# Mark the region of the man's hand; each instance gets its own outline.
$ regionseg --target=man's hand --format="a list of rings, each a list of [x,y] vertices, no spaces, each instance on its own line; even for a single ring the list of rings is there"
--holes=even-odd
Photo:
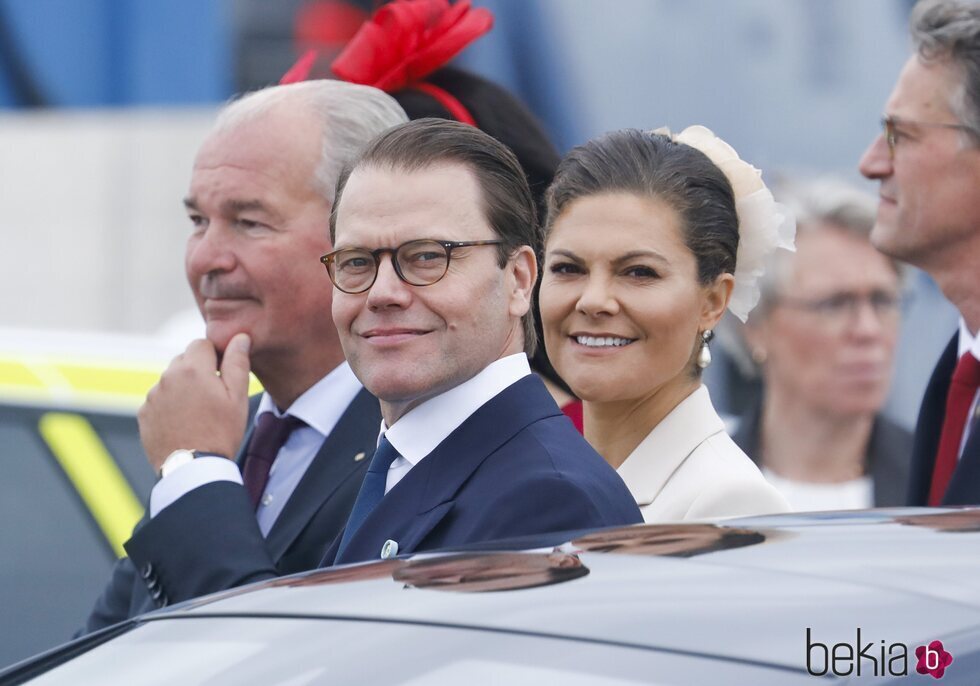
[[[249,355],[250,340],[247,334],[236,334],[228,344],[218,370],[217,353],[212,343],[206,340],[193,340],[184,353],[175,358],[149,393],[138,413],[140,436],[151,466],[157,473],[170,452],[180,448],[214,453],[233,458],[243,438],[248,415]]]

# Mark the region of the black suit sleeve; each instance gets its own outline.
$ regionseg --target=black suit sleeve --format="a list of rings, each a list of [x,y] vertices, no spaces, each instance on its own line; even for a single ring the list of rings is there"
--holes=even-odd
[[[277,576],[276,567],[267,550],[245,490],[241,485],[225,481],[200,486],[181,497],[140,528],[125,545],[137,573],[145,583],[150,595],[159,606],[180,602],[206,594]]]

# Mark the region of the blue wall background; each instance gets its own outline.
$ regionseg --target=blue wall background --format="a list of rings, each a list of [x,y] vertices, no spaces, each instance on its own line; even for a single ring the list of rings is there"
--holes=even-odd
[[[218,102],[228,97],[233,86],[231,5],[228,0],[0,0],[0,19],[3,23],[4,61],[0,68],[0,107],[18,107],[27,104],[17,84],[9,55],[18,60],[44,102],[52,106],[75,107],[151,105],[182,105]]]

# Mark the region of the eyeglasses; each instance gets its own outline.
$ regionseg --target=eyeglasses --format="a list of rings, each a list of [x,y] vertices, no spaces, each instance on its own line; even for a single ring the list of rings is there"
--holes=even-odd
[[[900,131],[896,127],[909,125],[927,128],[938,128],[960,130],[973,134],[975,137],[980,138],[980,132],[973,128],[964,124],[950,123],[925,122],[900,118],[888,115],[881,118],[881,123],[886,143],[888,147],[891,158],[894,158],[896,148],[901,135]]]
[[[349,294],[357,294],[369,290],[376,280],[382,255],[390,253],[395,274],[404,282],[413,286],[428,286],[440,281],[447,273],[453,250],[460,248],[503,244],[503,240],[447,241],[432,239],[422,239],[407,242],[395,248],[380,248],[373,250],[362,248],[346,248],[334,251],[321,257],[320,261],[324,264],[333,283],[339,290]]]
[[[812,300],[783,297],[777,299],[776,304],[809,312],[823,320],[829,327],[842,328],[847,324],[856,320],[861,306],[866,303],[870,306],[877,319],[884,324],[892,324],[897,322],[902,302],[898,295],[885,291],[876,290],[866,294],[844,292],[835,294],[825,298]]]

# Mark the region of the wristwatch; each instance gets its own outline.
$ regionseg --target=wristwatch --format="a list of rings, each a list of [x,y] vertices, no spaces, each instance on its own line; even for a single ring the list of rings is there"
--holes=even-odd
[[[165,478],[176,470],[192,461],[196,458],[203,457],[225,457],[215,453],[211,453],[194,450],[182,449],[177,449],[170,454],[164,461],[161,466],[159,474],[161,478]]]

